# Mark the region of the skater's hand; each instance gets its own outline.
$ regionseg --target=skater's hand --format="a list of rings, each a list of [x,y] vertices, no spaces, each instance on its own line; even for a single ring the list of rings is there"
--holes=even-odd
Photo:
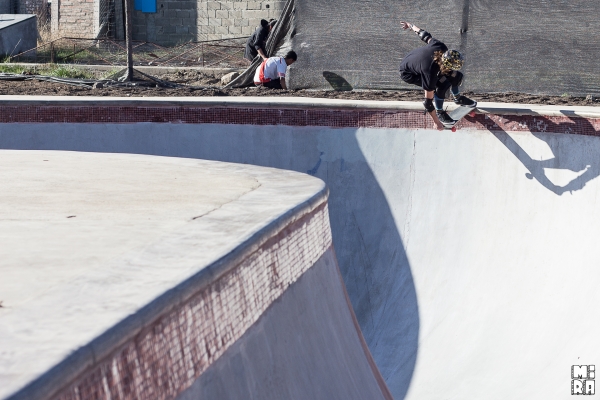
[[[411,23],[404,21],[402,21],[400,22],[402,29],[406,30],[408,29],[412,29],[412,25],[413,26]]]
[[[438,121],[437,123],[436,121],[436,128],[438,131],[442,131],[446,128],[445,127],[442,123]]]

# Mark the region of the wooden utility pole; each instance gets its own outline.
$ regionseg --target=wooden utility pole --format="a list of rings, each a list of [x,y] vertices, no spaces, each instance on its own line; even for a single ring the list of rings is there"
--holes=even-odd
[[[124,0],[125,12],[125,21],[127,57],[127,68],[126,81],[130,81],[133,80],[134,71],[133,66],[133,58],[132,33],[133,25],[132,27],[133,0]]]

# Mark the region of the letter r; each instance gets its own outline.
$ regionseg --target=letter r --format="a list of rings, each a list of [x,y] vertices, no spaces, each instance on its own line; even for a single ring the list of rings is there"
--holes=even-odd
[[[579,394],[583,394],[583,385],[582,381],[578,380],[573,380],[572,383],[572,395]]]

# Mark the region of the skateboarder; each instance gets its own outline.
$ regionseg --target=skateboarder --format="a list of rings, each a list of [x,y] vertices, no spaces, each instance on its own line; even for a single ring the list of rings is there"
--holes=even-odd
[[[266,53],[265,46],[268,37],[270,32],[276,23],[277,21],[273,19],[269,21],[262,19],[261,24],[252,35],[248,38],[245,49],[244,57],[250,61],[253,61],[256,56],[260,55],[263,60],[266,60],[268,57]]]
[[[411,51],[404,58],[400,66],[401,78],[404,82],[422,87],[425,92],[424,106],[434,121],[438,130],[444,129],[444,124],[452,124],[456,122],[442,109],[447,90],[451,90],[452,97],[455,103],[462,106],[475,107],[476,102],[460,94],[459,87],[463,79],[463,75],[460,71],[464,61],[462,54],[456,50],[449,50],[445,44],[432,37],[430,33],[419,28],[411,23],[402,21],[401,25],[404,30],[411,29],[427,44]]]

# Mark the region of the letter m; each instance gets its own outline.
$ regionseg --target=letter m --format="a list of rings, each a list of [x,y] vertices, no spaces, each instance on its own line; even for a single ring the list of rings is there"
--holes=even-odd
[[[573,365],[572,368],[572,379],[587,379],[588,375],[588,366],[586,365]]]

